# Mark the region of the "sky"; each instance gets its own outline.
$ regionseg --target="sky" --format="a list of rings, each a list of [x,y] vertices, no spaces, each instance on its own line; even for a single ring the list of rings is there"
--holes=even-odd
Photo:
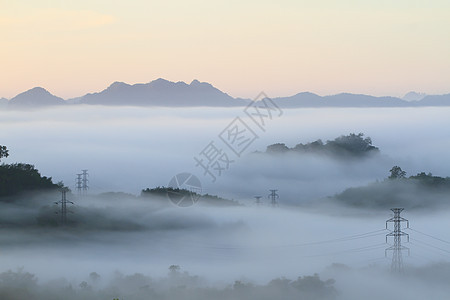
[[[240,1],[172,0],[159,1],[137,0],[124,1],[88,0],[70,1],[0,0],[0,97],[10,98],[35,86],[42,86],[52,93],[65,99],[103,90],[116,80],[132,84],[149,82],[158,78],[189,83],[194,79],[208,82],[234,97],[254,97],[262,90],[270,96],[287,96],[304,91],[325,95],[347,92],[380,95],[402,96],[412,90],[429,94],[450,93],[450,2],[444,0],[412,1],[343,1],[321,0],[316,1],[284,0],[275,1],[253,0]]]

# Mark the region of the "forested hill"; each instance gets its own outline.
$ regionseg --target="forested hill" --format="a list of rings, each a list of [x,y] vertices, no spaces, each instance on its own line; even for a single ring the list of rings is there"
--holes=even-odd
[[[60,188],[60,184],[53,183],[51,177],[42,176],[39,172],[33,165],[21,163],[15,163],[13,164],[4,164],[0,165],[0,202],[5,197],[17,195],[24,192],[48,190],[55,190]]]
[[[450,177],[443,177],[435,176],[430,173],[421,172],[413,176],[407,177],[405,172],[400,167],[396,166],[391,169],[391,175],[383,181],[374,182],[365,186],[349,188],[338,194],[330,198],[332,202],[354,207],[359,208],[388,209],[394,207],[402,207],[408,209],[429,209],[446,206],[450,206]]]
[[[295,146],[290,148],[283,143],[278,143],[267,146],[265,153],[270,154],[283,154],[287,153],[310,154],[316,154],[336,157],[341,158],[359,158],[368,156],[379,152],[379,148],[372,145],[372,141],[370,137],[364,137],[363,133],[356,134],[350,133],[349,135],[341,136],[329,141],[323,142],[319,139],[315,141],[304,144],[300,143]]]
[[[170,193],[171,194],[183,196],[190,197],[194,198],[198,200],[198,204],[202,205],[213,206],[236,206],[241,205],[236,201],[227,199],[214,195],[205,194],[201,194],[184,189],[175,188],[167,187],[157,187],[155,188],[147,188],[141,191],[141,198],[146,199],[150,199],[153,201],[159,201],[163,200],[164,204],[169,204],[168,198]]]

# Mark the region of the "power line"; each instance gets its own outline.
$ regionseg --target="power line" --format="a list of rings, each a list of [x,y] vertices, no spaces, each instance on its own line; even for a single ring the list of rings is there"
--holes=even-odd
[[[414,253],[410,255],[412,258],[417,258],[425,262],[428,262],[429,260],[427,257],[416,254],[418,253]]]
[[[434,239],[445,243],[450,244],[450,242],[447,241],[431,235],[427,234],[411,228],[406,228],[408,229],[415,232],[423,235]]]
[[[334,239],[305,243],[298,244],[284,245],[287,247],[298,247],[314,245],[327,244],[327,243],[342,242],[371,237],[375,236],[384,235],[385,228],[380,230],[374,231],[362,234],[361,234]]]
[[[435,249],[440,250],[442,251],[450,254],[450,251],[439,247],[435,246],[419,240],[415,239],[410,239],[416,242],[418,242],[422,244]]]
[[[373,245],[364,247],[362,247],[349,249],[335,252],[320,254],[301,256],[299,257],[306,258],[321,257],[332,256],[342,254],[347,254],[358,253],[367,251],[371,251],[384,248],[385,247],[385,243],[381,243]]]
[[[450,255],[446,254],[434,249],[433,247],[426,246],[410,241],[410,243],[409,244],[414,246],[417,247],[415,252],[420,251],[429,256],[429,252],[431,251],[436,254],[448,258],[450,257]],[[425,260],[429,261],[430,259],[428,258]]]
[[[259,249],[263,248],[267,249],[274,248],[291,248],[312,246],[331,243],[351,241],[353,240],[362,239],[375,236],[384,235],[385,229],[378,230],[365,233],[348,236],[343,237],[334,239],[317,241],[304,243],[290,244],[281,245],[265,246],[243,247],[232,246],[220,245],[203,245],[199,247],[214,249],[227,250],[241,250],[258,248]]]
[[[383,256],[384,257],[381,257],[365,260],[359,262],[359,264],[364,263],[371,262],[382,261],[386,261],[387,259],[387,258]],[[383,248],[385,244],[383,242]],[[381,246],[380,249],[382,248]]]

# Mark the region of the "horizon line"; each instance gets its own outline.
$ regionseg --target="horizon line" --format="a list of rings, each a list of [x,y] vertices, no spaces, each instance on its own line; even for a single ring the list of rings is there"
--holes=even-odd
[[[205,81],[201,81],[194,78],[189,84],[185,81],[173,81],[158,77],[159,78],[146,82],[141,82],[129,83],[122,81],[114,81],[102,90],[88,92],[80,96],[65,98],[58,96],[54,94],[48,89],[42,86],[36,86],[28,89],[22,92],[17,93],[16,95],[10,98],[0,96],[0,99],[5,99],[9,101],[14,98],[21,94],[25,93],[34,89],[39,88],[43,89],[48,92],[52,95],[62,99],[65,101],[83,97],[90,94],[100,93],[100,92],[104,91],[116,83],[121,83],[125,84],[129,86],[141,85],[145,85],[160,80],[176,84],[181,83],[185,84],[189,86],[194,82],[205,83],[211,85],[211,86],[235,99],[253,100],[252,98],[242,97],[232,97],[229,93],[222,90],[218,88],[212,83]],[[357,92],[358,93],[353,92],[345,91],[329,94],[321,94],[313,92],[308,90],[304,91],[300,91],[290,95],[284,96],[271,96],[268,98],[285,98],[292,97],[296,95],[304,93],[308,93],[316,95],[321,97],[334,96],[344,94],[369,96],[378,98],[389,97],[400,99],[409,102],[408,100],[404,100],[404,97],[410,93],[415,93],[424,96],[422,97],[431,96],[438,96],[450,94],[450,92],[439,94],[431,94],[420,92],[413,90],[408,91],[401,97],[391,95],[387,95],[375,96],[375,95]]]

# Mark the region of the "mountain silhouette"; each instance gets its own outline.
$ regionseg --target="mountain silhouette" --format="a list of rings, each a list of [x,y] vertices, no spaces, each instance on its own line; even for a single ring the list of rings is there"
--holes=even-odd
[[[106,89],[98,93],[88,94],[79,98],[71,99],[71,101],[85,104],[108,105],[122,105],[145,106],[216,106],[223,107],[244,105],[248,102],[242,99],[236,99],[214,87],[211,84],[194,80],[189,84],[182,82],[172,82],[160,78],[149,83],[131,85],[121,82],[115,82]]]
[[[344,93],[328,96],[321,96],[308,92],[300,93],[290,97],[273,98],[274,102],[283,108],[308,107],[401,107],[410,105],[406,101],[393,97],[378,97],[358,94]]]
[[[412,91],[410,92],[409,92],[402,97],[402,100],[409,101],[419,101],[426,97],[427,95],[424,93],[419,93]]]
[[[44,107],[65,104],[105,105],[110,106],[152,106],[175,107],[224,107],[245,106],[250,103],[251,99],[234,98],[218,89],[209,83],[194,80],[189,84],[182,82],[173,82],[160,78],[149,83],[132,85],[122,82],[115,82],[101,92],[87,94],[83,96],[66,100],[53,95],[43,88],[37,87],[20,94],[8,101],[5,97],[0,99],[0,107]],[[309,92],[302,92],[292,96],[272,98],[273,102],[281,108],[324,107],[412,107],[435,106],[450,106],[450,94],[440,95],[428,95],[412,92],[407,94],[402,98],[385,96],[379,97],[361,94],[343,93],[326,96],[322,96]]]
[[[450,94],[446,94],[442,95],[429,95],[424,98],[418,102],[421,106],[449,106],[450,104]]]
[[[8,99],[4,98],[0,98],[0,107],[6,107],[8,104]]]
[[[49,106],[62,105],[66,103],[63,99],[53,95],[43,88],[41,87],[36,87],[31,89],[16,96],[9,101],[8,106],[13,107],[36,107]]]

